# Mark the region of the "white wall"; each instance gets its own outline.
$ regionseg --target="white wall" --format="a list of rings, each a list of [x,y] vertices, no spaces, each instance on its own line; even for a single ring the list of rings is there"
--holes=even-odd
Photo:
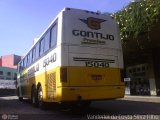
[[[16,89],[16,81],[14,80],[1,80],[0,78],[0,89]]]

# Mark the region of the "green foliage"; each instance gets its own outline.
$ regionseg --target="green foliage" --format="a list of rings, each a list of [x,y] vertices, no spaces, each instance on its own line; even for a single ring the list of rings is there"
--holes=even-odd
[[[122,10],[114,14],[113,15],[113,16],[117,21],[120,27],[120,34],[122,41],[123,45],[124,44],[127,42],[128,38],[131,38],[136,39],[138,35],[144,33],[148,33],[155,22],[158,22],[160,15],[160,0],[141,0],[138,2],[133,2],[125,8]],[[149,39],[149,36],[148,37]]]

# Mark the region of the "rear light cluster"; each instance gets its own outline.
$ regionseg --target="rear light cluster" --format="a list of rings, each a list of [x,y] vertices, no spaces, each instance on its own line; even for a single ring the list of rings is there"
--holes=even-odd
[[[67,68],[63,67],[60,69],[60,81],[63,82],[67,82]]]
[[[124,70],[122,68],[120,71],[121,78],[121,82],[124,82]]]

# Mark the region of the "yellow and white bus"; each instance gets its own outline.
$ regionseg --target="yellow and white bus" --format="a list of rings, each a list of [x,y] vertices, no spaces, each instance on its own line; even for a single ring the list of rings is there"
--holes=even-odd
[[[61,11],[49,26],[42,34],[34,44],[24,58],[19,62],[18,67],[18,75],[17,84],[18,96],[20,100],[27,98],[31,99],[33,105],[38,105],[39,107],[43,107],[44,103],[53,102],[61,103],[66,102],[81,102],[85,104],[90,102],[88,101],[120,98],[124,97],[124,93],[123,70],[123,61],[122,48],[120,39],[118,26],[114,19],[109,15],[105,15],[100,13],[83,10],[68,8],[66,8]]]

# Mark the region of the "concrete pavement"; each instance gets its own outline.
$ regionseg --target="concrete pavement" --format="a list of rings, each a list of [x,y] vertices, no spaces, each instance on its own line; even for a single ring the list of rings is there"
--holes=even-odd
[[[160,103],[160,96],[137,96],[127,95],[123,98],[121,99],[123,100],[136,101],[143,102],[147,102]]]

